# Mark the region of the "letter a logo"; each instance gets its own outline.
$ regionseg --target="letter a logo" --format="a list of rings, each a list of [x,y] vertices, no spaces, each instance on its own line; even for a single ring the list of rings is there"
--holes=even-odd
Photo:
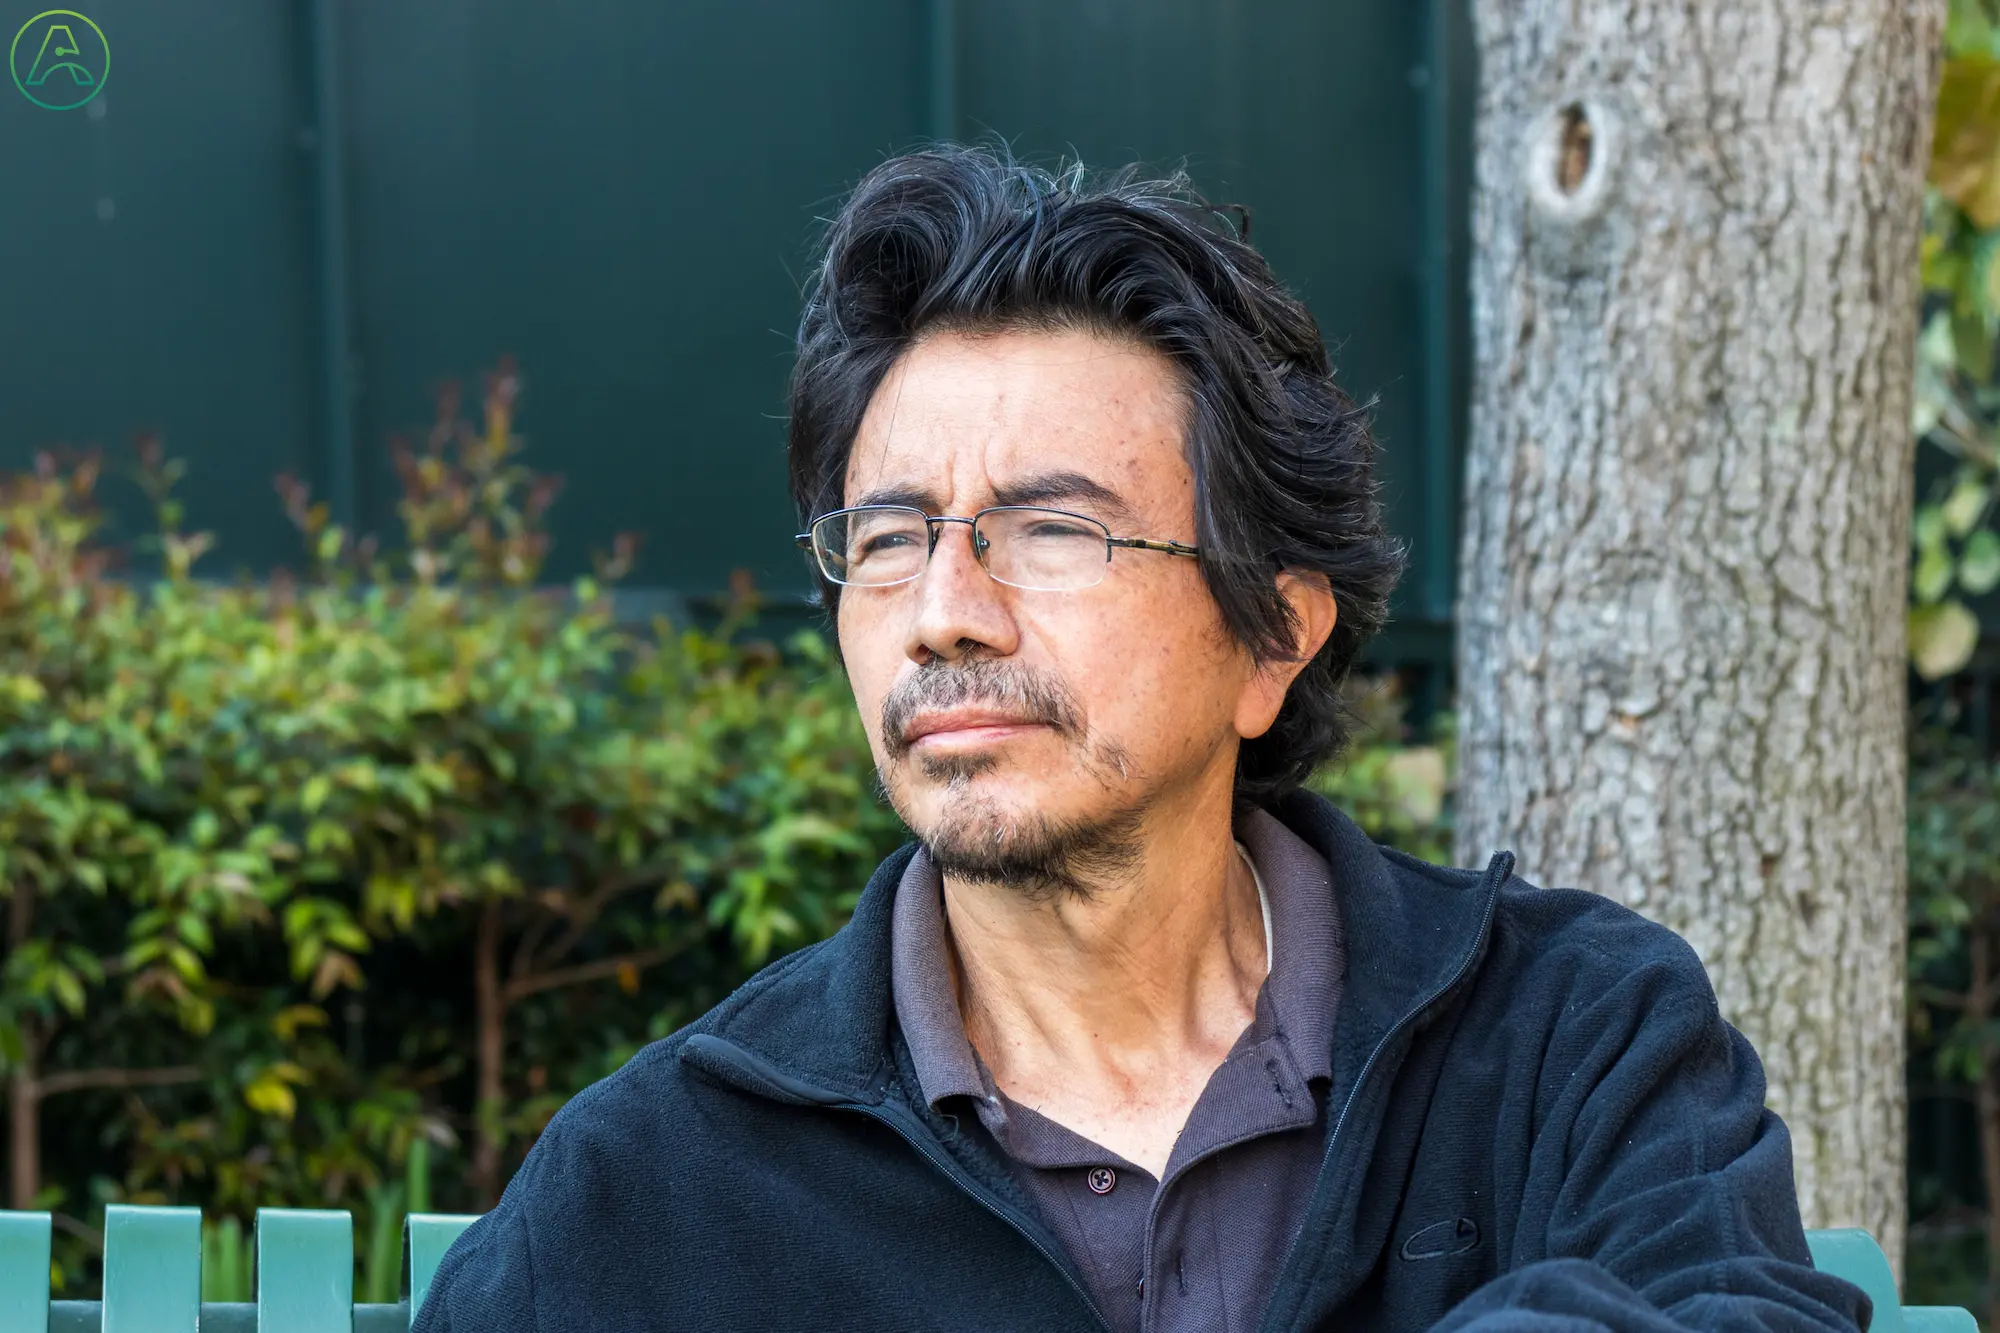
[[[47,109],[64,110],[83,106],[101,91],[109,66],[108,42],[94,21],[75,11],[57,10],[44,12],[29,20],[17,33],[10,51],[10,67],[17,87],[31,101]]]

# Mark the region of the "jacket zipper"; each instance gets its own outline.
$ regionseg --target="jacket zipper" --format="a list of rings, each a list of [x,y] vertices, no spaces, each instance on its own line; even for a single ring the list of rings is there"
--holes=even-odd
[[[1111,1333],[1110,1327],[1093,1298],[1068,1265],[1001,1202],[993,1198],[934,1145],[929,1135],[895,1111],[810,1085],[768,1068],[762,1059],[721,1038],[707,1035],[695,1038],[702,1049],[783,1092],[806,1103],[862,1114],[890,1128],[968,1197],[1020,1234],[1043,1258],[1055,1268],[1083,1302],[1100,1330]]]
[[[1364,1084],[1382,1052],[1411,1023],[1421,1016],[1462,982],[1480,951],[1497,908],[1499,895],[1497,886],[1488,901],[1472,946],[1461,960],[1452,976],[1405,1014],[1387,1031],[1364,1062],[1329,1138],[1327,1158],[1330,1162],[1335,1145]]]
[[[1372,1049],[1358,1073],[1329,1136],[1322,1164],[1323,1172],[1332,1166],[1342,1133],[1351,1112],[1384,1050],[1411,1024],[1462,982],[1481,951],[1497,909],[1500,885],[1496,885],[1490,895],[1472,944],[1450,978],[1435,989],[1394,1023]],[[1512,867],[1511,859],[1501,878],[1501,886]]]
[[[897,1122],[901,1118],[886,1109],[861,1103],[845,1102],[840,1107],[861,1113],[886,1125],[900,1135],[928,1161],[971,1198],[1014,1229],[1048,1262],[1057,1269],[1083,1302],[1100,1328],[1110,1333],[1110,1327],[1088,1291],[1061,1258],[1024,1226],[999,1202],[990,1198],[977,1183],[965,1177],[953,1162],[927,1144],[927,1136]]]

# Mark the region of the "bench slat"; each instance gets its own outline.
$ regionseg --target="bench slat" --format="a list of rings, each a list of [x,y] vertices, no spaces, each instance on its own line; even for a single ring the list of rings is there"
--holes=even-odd
[[[45,1333],[49,1313],[52,1221],[51,1213],[45,1212],[0,1212],[0,1329],[10,1333]]]
[[[105,1269],[102,1333],[198,1333],[200,1303],[201,1214],[198,1208],[163,1208],[111,1205],[105,1211]]]
[[[410,1325],[414,1327],[415,1321],[439,1263],[454,1240],[476,1220],[478,1215],[411,1214],[406,1224],[408,1263],[408,1300]]]
[[[284,1330],[288,1333],[352,1333],[354,1249],[352,1216],[346,1211],[260,1209],[257,1215],[257,1327],[261,1330]]]

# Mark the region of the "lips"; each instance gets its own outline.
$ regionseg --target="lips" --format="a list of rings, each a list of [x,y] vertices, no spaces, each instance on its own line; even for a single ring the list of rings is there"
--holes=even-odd
[[[898,678],[883,698],[880,735],[890,758],[900,759],[918,747],[941,754],[962,749],[971,754],[1020,734],[1023,728],[1043,728],[1061,736],[1075,737],[1083,733],[1083,714],[1059,676],[1045,668],[1030,668],[1020,663],[975,656],[954,664],[936,659]]]
[[[975,733],[993,733],[1048,725],[1039,719],[1019,714],[980,709],[966,709],[918,714],[903,731],[904,746],[913,745],[927,737],[954,736],[964,735],[969,739]]]

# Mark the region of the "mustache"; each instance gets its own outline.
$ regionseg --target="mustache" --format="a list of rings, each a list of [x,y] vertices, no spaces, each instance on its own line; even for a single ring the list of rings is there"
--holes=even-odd
[[[892,685],[882,704],[882,735],[885,748],[897,758],[910,749],[903,736],[910,720],[921,711],[975,705],[995,707],[1048,726],[1065,735],[1075,735],[1082,729],[1082,713],[1071,692],[1058,676],[1012,663],[976,659],[954,667],[935,660]]]

